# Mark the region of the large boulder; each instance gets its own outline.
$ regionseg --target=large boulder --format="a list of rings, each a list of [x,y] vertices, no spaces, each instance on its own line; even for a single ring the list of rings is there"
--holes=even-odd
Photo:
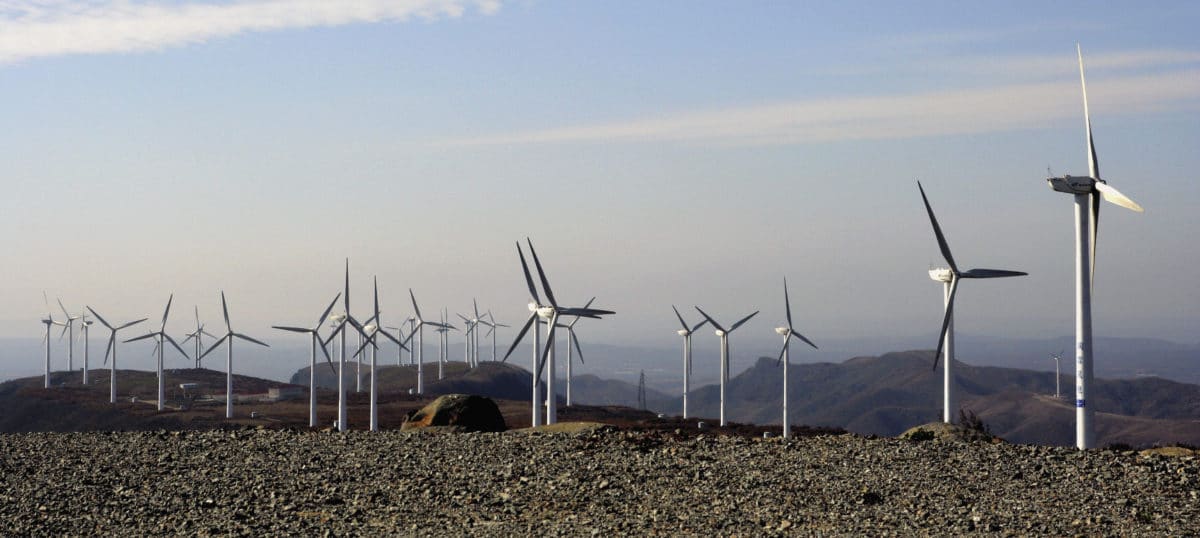
[[[500,432],[508,429],[497,404],[491,399],[480,396],[460,394],[447,394],[439,397],[421,409],[407,416],[401,427],[402,430],[448,426],[459,428],[463,431],[482,432]]]

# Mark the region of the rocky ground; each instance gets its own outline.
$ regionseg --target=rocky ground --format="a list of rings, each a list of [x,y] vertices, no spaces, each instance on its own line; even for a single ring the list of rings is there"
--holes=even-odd
[[[562,433],[299,432],[282,429],[195,432],[45,433],[0,435],[0,536],[137,535],[639,535],[953,535],[968,533],[1079,535],[1195,535],[1200,533],[1200,463],[1194,458],[986,443],[865,438],[851,435],[821,435],[792,440],[601,430]]]

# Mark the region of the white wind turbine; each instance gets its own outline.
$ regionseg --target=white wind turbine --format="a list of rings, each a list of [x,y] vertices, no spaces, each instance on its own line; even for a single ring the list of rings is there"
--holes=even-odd
[[[174,294],[171,294],[163,314],[160,330],[156,332],[152,332],[124,341],[127,343],[139,340],[151,338],[156,338],[157,376],[157,400],[156,407],[158,411],[163,411],[164,407],[165,391],[164,387],[163,356],[166,342],[170,342],[185,358],[189,358],[176,341],[165,332],[165,328]]]
[[[690,391],[690,379],[692,367],[692,348],[691,337],[693,333],[709,321],[703,320],[694,326],[690,327],[684,320],[676,307],[672,304],[672,308],[681,324],[681,329],[676,332],[684,338],[683,353],[683,389],[682,412],[682,418],[688,418],[688,402]]]
[[[1057,400],[1061,399],[1060,382],[1061,378],[1060,367],[1060,361],[1065,350],[1063,350],[1058,353],[1051,356],[1050,358],[1055,361],[1056,368],[1055,385],[1055,399]]]
[[[481,322],[485,324],[489,327],[489,330],[485,336],[492,336],[492,362],[497,362],[497,346],[496,342],[497,336],[497,329],[503,327],[511,327],[508,325],[497,323],[494,316],[490,310],[486,313],[490,321],[481,319]]]
[[[226,300],[222,290],[221,295],[223,315],[227,329],[226,334],[213,343],[201,356],[201,359],[218,347],[222,342],[226,342],[227,354],[227,358],[226,403],[226,418],[229,419],[233,418],[233,402],[234,396],[232,391],[233,345],[234,339],[237,338],[269,348],[269,345],[244,334],[234,332],[231,327]]]
[[[519,243],[517,243],[518,251],[527,285],[531,295],[531,301],[528,305],[531,314],[510,347],[503,360],[506,361],[530,327],[534,326],[534,353],[532,379],[532,410],[531,425],[535,427],[541,425],[539,407],[542,403],[539,392],[539,385],[542,375],[542,368],[549,358],[549,367],[546,371],[546,424],[556,423],[556,400],[553,389],[554,371],[554,335],[559,315],[587,317],[599,319],[601,315],[614,314],[612,311],[587,308],[565,307],[559,306],[554,296],[531,241],[527,240],[541,283],[549,304],[542,304]],[[545,349],[539,350],[538,332],[540,323],[539,319],[546,321],[548,328]]]
[[[720,426],[726,426],[726,387],[729,375],[729,350],[728,335],[755,316],[759,310],[737,321],[727,331],[699,307],[695,306],[708,323],[714,327],[715,333],[719,338],[720,346]]]
[[[783,364],[783,388],[782,411],[782,435],[784,439],[790,438],[790,419],[788,406],[789,398],[788,388],[790,359],[789,354],[789,345],[793,337],[800,340],[818,350],[815,344],[794,329],[790,307],[790,301],[785,277],[784,283],[786,320],[788,324],[784,327],[778,327],[774,330],[784,338],[784,344],[778,362]]]
[[[575,317],[570,323],[564,324],[560,323],[556,325],[558,328],[567,330],[568,334],[566,366],[566,395],[565,405],[569,408],[572,404],[572,379],[573,375],[572,370],[572,347],[578,353],[579,359],[582,365],[584,362],[583,355],[574,328],[575,324],[579,321],[580,317]],[[595,296],[584,305],[584,308],[588,308],[594,302]]]
[[[469,318],[461,314],[457,314],[464,322],[465,332],[464,330],[465,342],[464,346],[465,352],[465,360],[471,368],[478,367],[479,363],[478,358],[478,328],[480,324],[486,325],[478,310],[477,300],[473,299],[473,308],[474,316]]]
[[[81,326],[80,338],[82,339],[84,346],[84,359],[82,384],[86,386],[89,382],[89,330],[94,321],[87,319],[86,313],[82,313],[80,318]]]
[[[1088,406],[1088,396],[1094,378],[1093,369],[1092,315],[1091,302],[1095,262],[1095,254],[1101,198],[1111,203],[1139,212],[1144,211],[1138,204],[1101,179],[1092,133],[1081,49],[1077,43],[1077,49],[1084,109],[1089,175],[1085,177],[1069,176],[1046,178],[1052,190],[1073,195],[1075,204],[1076,272],[1076,301],[1075,305],[1076,317],[1076,444],[1079,449],[1093,448],[1095,444],[1095,434],[1093,425],[1094,409]]]
[[[195,331],[185,334],[184,340],[180,341],[180,344],[186,343],[190,340],[194,340],[194,354],[192,357],[194,361],[194,367],[197,369],[201,368],[200,357],[203,350],[202,337],[207,336],[214,339],[218,337],[206,331],[200,321],[198,315],[198,305],[195,309],[195,317],[196,327]]]
[[[43,293],[47,311],[46,317],[40,321],[45,325],[45,338],[44,336],[45,352],[44,381],[44,388],[50,388],[51,356],[51,345],[50,341],[51,327],[54,325],[64,325],[66,324],[54,320],[45,293]]]
[[[448,323],[448,314],[444,308],[440,318],[444,326],[435,329],[439,336],[439,346],[438,350],[439,364],[448,362],[449,345],[448,340],[448,334],[450,330],[458,330]]]
[[[322,324],[327,318],[330,312],[341,296],[339,292],[319,317],[315,325],[311,328],[307,328],[284,326],[272,326],[273,328],[286,331],[309,334],[311,341],[309,387],[309,427],[317,427],[317,419],[316,376],[315,372],[316,354],[320,339],[318,332]],[[332,372],[336,375],[331,359],[324,345],[320,345],[321,350],[326,358]]]
[[[90,306],[86,306],[87,310],[91,312],[104,326],[110,330],[110,336],[106,348],[104,362],[107,363],[110,351],[112,355],[112,362],[110,365],[110,403],[116,403],[116,382],[117,360],[117,335],[118,331],[142,322],[148,318],[144,318],[114,327],[110,324]]]
[[[937,239],[937,246],[949,267],[945,268],[930,270],[929,274],[932,279],[943,282],[944,312],[942,316],[942,330],[937,335],[937,349],[934,353],[934,369],[937,370],[937,361],[942,358],[942,350],[946,351],[946,357],[942,362],[942,422],[949,424],[954,422],[954,412],[956,412],[953,368],[954,362],[954,296],[959,290],[959,279],[1003,279],[1010,276],[1023,276],[1028,274],[1023,271],[1012,271],[1005,269],[977,269],[959,270],[958,264],[954,264],[954,256],[950,255],[950,247],[946,242],[946,235],[942,235],[942,227],[937,225],[937,218],[922,185],[917,180],[917,188],[920,192],[920,198],[925,204],[925,213],[929,213],[929,221],[934,228],[934,234]]]
[[[73,316],[67,311],[60,298],[56,298],[61,310],[64,314],[66,321],[64,325],[63,331],[60,335],[60,341],[64,334],[68,336],[68,371],[72,373],[74,369],[73,364],[74,334],[74,324],[75,320],[80,319],[80,316]]]
[[[442,323],[424,320],[421,314],[414,293],[410,287],[410,297],[414,310],[415,318],[415,326],[412,332],[408,335],[408,339],[412,339],[416,335],[417,342],[415,347],[417,368],[417,394],[424,394],[423,373],[423,334],[424,326],[427,325],[437,328],[444,328],[449,326]],[[439,359],[439,367],[438,378],[441,379],[443,374],[442,369],[442,365]]]
[[[973,269],[960,271],[953,258],[942,231],[919,181],[918,186],[942,255],[949,267],[931,270],[930,275],[932,279],[944,282],[944,314],[933,366],[935,370],[944,348],[945,354],[943,362],[944,375],[943,422],[952,424],[956,407],[956,397],[952,369],[954,359],[953,316],[954,299],[960,279],[984,279],[1023,276],[1028,274],[1020,271],[988,269]]]
[[[369,404],[369,431],[378,431],[377,382],[377,354],[378,346],[375,340],[376,334],[381,334],[395,343],[402,349],[406,346],[398,339],[380,328],[381,320],[381,312],[379,302],[377,278],[374,278],[374,313],[363,328],[363,332],[366,336],[365,341],[356,352],[355,356],[360,356],[369,344],[371,355],[370,359]]]

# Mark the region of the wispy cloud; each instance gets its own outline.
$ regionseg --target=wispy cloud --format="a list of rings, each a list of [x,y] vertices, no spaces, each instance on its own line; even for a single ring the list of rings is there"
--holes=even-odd
[[[445,146],[511,145],[584,142],[675,142],[714,145],[773,145],[872,139],[892,139],[1004,131],[1047,127],[1067,118],[1080,118],[1081,110],[1078,81],[1002,85],[983,89],[968,89],[866,97],[814,99],[683,113],[669,116],[446,140],[438,144]],[[1094,116],[1101,113],[1106,116],[1200,108],[1200,68],[1185,68],[1157,74],[1110,77],[1090,81],[1089,94]]]
[[[430,20],[460,17],[472,7],[485,14],[495,13],[500,8],[500,0],[239,0],[219,2],[153,2],[129,0],[36,0],[18,1],[0,0],[0,65],[34,58],[65,55],[150,51],[245,33],[278,30],[417,19]]]

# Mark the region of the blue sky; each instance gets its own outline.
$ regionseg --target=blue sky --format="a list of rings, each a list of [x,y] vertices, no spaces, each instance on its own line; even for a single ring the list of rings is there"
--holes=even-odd
[[[924,272],[940,258],[914,182],[922,179],[960,265],[1026,270],[1029,278],[964,284],[957,303],[959,332],[1048,338],[1073,332],[1071,199],[1046,187],[1045,172],[1086,174],[1075,42],[1084,49],[1097,147],[1104,177],[1147,208],[1144,215],[1106,206],[1101,232],[1095,309],[1097,334],[1195,341],[1200,288],[1190,283],[1200,258],[1188,231],[1199,229],[1200,43],[1194,32],[1200,9],[1195,3],[1047,3],[551,2],[367,1],[81,2],[0,0],[0,148],[7,194],[0,202],[0,242],[8,259],[0,286],[0,336],[38,336],[43,290],[77,310],[88,304],[116,318],[157,316],[168,294],[215,322],[222,288],[246,333],[270,336],[268,324],[304,322],[339,290],[343,258],[350,256],[357,300],[365,299],[370,275],[379,275],[386,316],[409,315],[403,291],[411,286],[431,309],[465,310],[474,296],[509,324],[525,316],[525,292],[512,242],[532,236],[561,298],[582,303],[593,295],[619,315],[589,327],[589,338],[674,348],[672,305],[701,307],[727,319],[762,309],[749,328],[766,340],[782,315],[780,280],[789,277],[798,327],[814,339],[935,333],[940,322],[941,290]]]

